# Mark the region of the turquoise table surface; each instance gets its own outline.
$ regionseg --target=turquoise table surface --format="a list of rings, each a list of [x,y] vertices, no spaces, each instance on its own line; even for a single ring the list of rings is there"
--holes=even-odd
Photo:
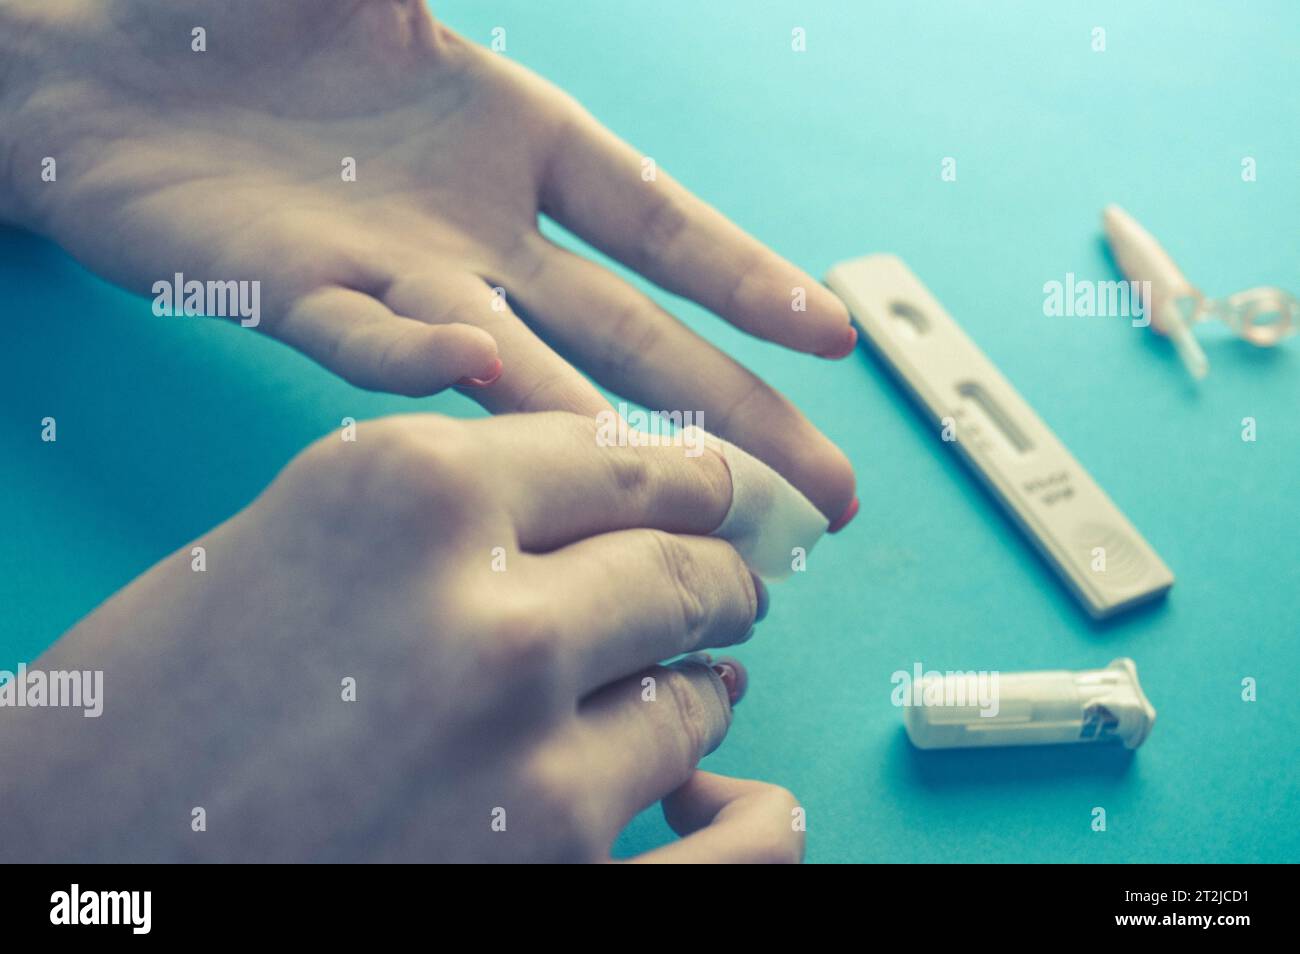
[[[505,28],[506,53],[569,90],[618,133],[770,246],[817,276],[842,259],[892,250],[909,264],[1151,542],[1178,577],[1168,600],[1102,625],[1093,623],[868,352],[831,364],[746,337],[693,305],[653,292],[686,322],[778,386],[845,450],[857,468],[862,511],[847,531],[818,545],[807,572],[774,587],[770,616],[740,653],[753,679],[726,744],[704,763],[715,771],[771,780],[794,790],[807,810],[810,861],[1300,861],[1300,504],[1300,339],[1268,352],[1209,335],[1210,378],[1193,388],[1165,341],[1118,318],[1044,317],[1044,282],[1119,277],[1101,241],[1100,210],[1117,201],[1151,229],[1207,294],[1272,283],[1300,292],[1300,3],[1013,3],[461,2],[434,5],[450,26],[483,43]],[[459,395],[417,401],[357,391],[271,339],[211,321],[152,317],[150,303],[101,282],[44,240],[0,230],[0,509],[0,669],[34,658],[80,617],[161,557],[243,507],[297,451],[341,421],[419,410],[478,415]],[[922,753],[910,747],[890,695],[895,670],[1086,668],[1131,655],[1160,718],[1140,751],[1084,746]],[[616,846],[627,855],[670,837],[657,810],[637,818]],[[57,444],[39,440],[44,416],[58,418]],[[957,181],[940,178],[944,157],[956,159]],[[1093,808],[1106,809],[1107,831],[1092,831]],[[1257,702],[1242,700],[1243,679],[1257,680]],[[793,28],[805,29],[806,51],[791,50]],[[1243,418],[1255,419],[1257,440],[1243,441]],[[1255,182],[1242,179],[1244,158],[1254,159]]]

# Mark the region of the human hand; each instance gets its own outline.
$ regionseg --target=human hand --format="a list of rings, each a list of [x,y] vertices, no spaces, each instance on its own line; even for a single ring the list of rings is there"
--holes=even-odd
[[[548,412],[473,421],[418,415],[361,424],[353,443],[331,434],[299,456],[254,503],[193,545],[202,548],[203,571],[191,546],[163,560],[58,641],[33,667],[43,671],[103,671],[102,715],[90,719],[74,708],[5,708],[0,726],[0,857],[27,860],[605,860],[614,837],[634,814],[664,797],[667,818],[685,837],[644,860],[738,861],[799,860],[803,837],[792,825],[793,797],[779,788],[695,771],[698,760],[722,742],[746,677],[738,663],[687,659],[662,668],[660,660],[745,640],[767,599],[732,546],[711,536],[731,505],[731,478],[724,460],[709,448],[694,458],[675,447],[599,447],[593,420]],[[206,831],[190,830],[193,809],[203,808]]]
[[[260,281],[263,329],[362,387],[420,396],[460,383],[494,413],[555,409],[593,415],[608,406],[597,390],[556,351],[569,355],[600,384],[650,408],[697,410],[705,426],[776,467],[836,524],[854,499],[854,475],[846,457],[778,393],[614,274],[552,243],[537,231],[542,213],[668,290],[691,298],[747,332],[802,352],[842,358],[856,341],[844,306],[819,283],[754,240],[664,174],[643,182],[641,155],[607,131],[566,94],[510,60],[467,42],[433,21],[421,0],[200,0],[180,6],[164,0],[12,0],[0,9],[2,129],[0,215],[51,236],[95,271],[142,294],[178,272],[195,281]],[[40,181],[43,157],[57,158],[57,181]],[[193,28],[205,28],[206,52],[191,50]],[[806,312],[791,309],[796,287],[806,290]],[[342,180],[345,157],[356,162],[356,181]]]

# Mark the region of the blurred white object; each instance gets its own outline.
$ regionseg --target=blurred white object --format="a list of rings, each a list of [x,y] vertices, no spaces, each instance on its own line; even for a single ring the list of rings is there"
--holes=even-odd
[[[1126,279],[1139,285],[1150,282],[1150,300],[1145,302],[1152,328],[1170,338],[1182,362],[1194,379],[1203,379],[1208,371],[1208,360],[1191,331],[1192,324],[1214,319],[1224,321],[1235,334],[1256,346],[1271,347],[1295,331],[1300,318],[1300,302],[1287,291],[1271,287],[1252,288],[1220,299],[1207,299],[1191,284],[1156,240],[1131,216],[1115,204],[1104,209],[1103,225],[1113,254]]]
[[[1129,658],[1118,658],[1103,669],[1075,671],[1060,670],[986,675],[988,684],[977,695],[971,682],[975,674],[960,673],[931,677],[923,682],[918,694],[921,704],[905,708],[905,727],[912,744],[924,749],[1093,742],[1119,740],[1129,749],[1136,749],[1147,737],[1157,714],[1140,688],[1135,663]]]
[[[795,550],[806,556],[828,528],[828,521],[806,497],[771,467],[740,448],[693,425],[684,431],[693,446],[711,446],[723,456],[732,478],[732,502],[720,526],[711,534],[731,542],[753,572],[766,581],[780,580],[792,575]]]
[[[845,302],[858,328],[936,423],[944,440],[954,445],[1094,618],[1104,618],[1165,594],[1174,583],[1173,574],[1147,542],[1041,418],[901,260],[890,254],[875,254],[835,264],[827,274],[826,284]]]

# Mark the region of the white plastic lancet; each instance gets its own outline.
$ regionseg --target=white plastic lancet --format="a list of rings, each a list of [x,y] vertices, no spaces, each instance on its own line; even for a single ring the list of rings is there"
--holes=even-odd
[[[1159,243],[1132,216],[1116,205],[1110,205],[1103,212],[1103,226],[1116,261],[1126,278],[1142,287],[1143,283],[1150,283],[1150,300],[1145,301],[1153,329],[1169,338],[1185,368],[1197,380],[1205,378],[1209,367],[1208,360],[1191,330],[1193,325],[1210,320],[1221,320],[1240,338],[1258,347],[1271,347],[1295,332],[1300,320],[1300,302],[1290,293],[1276,287],[1259,287],[1246,290],[1218,299],[1208,299],[1190,283]]]
[[[914,746],[925,749],[1120,741],[1128,750],[1138,748],[1149,735],[1157,714],[1140,687],[1135,663],[1123,656],[1102,669],[1075,671],[1062,670],[1012,673],[934,673],[919,685],[919,703],[905,709],[905,729]]]

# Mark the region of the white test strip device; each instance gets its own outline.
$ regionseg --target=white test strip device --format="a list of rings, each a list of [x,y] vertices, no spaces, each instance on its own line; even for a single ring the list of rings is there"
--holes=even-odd
[[[934,676],[922,682],[917,691],[920,703],[907,706],[904,725],[911,743],[924,749],[1121,741],[1127,749],[1137,749],[1148,736],[1157,714],[1141,689],[1133,660],[1119,657],[1103,669],[1076,671],[1063,670],[1015,673],[958,673]]]
[[[1094,618],[1102,618],[1166,593],[1175,577],[1151,547],[1053,433],[898,257],[879,253],[838,264],[827,273],[826,284],[845,302],[857,326],[958,449]]]

